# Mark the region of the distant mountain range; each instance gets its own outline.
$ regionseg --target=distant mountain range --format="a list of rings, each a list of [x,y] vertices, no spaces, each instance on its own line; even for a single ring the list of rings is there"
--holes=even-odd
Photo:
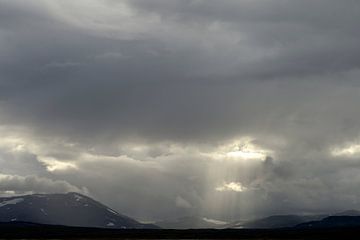
[[[345,211],[333,214],[330,216],[360,216],[360,211],[356,210],[348,210],[346,211]]]
[[[0,222],[27,222],[47,224],[86,227],[113,228],[157,228],[156,226],[149,224],[143,224],[137,221],[119,213],[112,209],[86,196],[76,193],[69,193],[65,194],[36,194],[23,196],[0,198]]]
[[[360,216],[330,216],[318,221],[315,221],[307,222],[297,225],[296,228],[304,229],[312,229],[333,228],[343,228],[356,227],[360,227]]]
[[[320,220],[327,216],[323,215],[311,215],[307,216],[297,215],[273,215],[275,216],[271,216],[254,220],[241,223],[234,223],[229,225],[228,228],[237,228],[264,229],[283,228],[292,227],[305,222]]]
[[[238,221],[230,223],[227,223],[223,221],[202,217],[192,216],[184,217],[163,221],[156,222],[155,224],[160,227],[166,229],[211,229],[209,228],[218,229],[228,229],[226,228],[235,229],[273,229],[298,227],[309,227],[311,223],[313,225],[315,224],[320,225],[324,224],[320,221],[326,221],[326,223],[330,223],[326,220],[329,216],[331,220],[333,220],[332,224],[335,224],[334,219],[342,220],[346,220],[346,224],[357,220],[354,218],[351,220],[344,218],[336,218],[339,217],[349,217],[360,216],[360,211],[354,210],[350,210],[342,212],[326,215],[275,215],[263,218],[247,221]],[[342,225],[339,222],[338,225]]]
[[[293,228],[299,229],[318,228],[355,227],[360,227],[360,211],[354,210],[350,210],[328,215],[276,215],[249,221],[241,221],[229,223],[222,221],[205,217],[193,216],[182,217],[170,220],[159,221],[154,224],[143,224],[131,218],[121,214],[97,201],[78,193],[68,193],[66,194],[37,194],[12,197],[0,198],[0,222],[7,223],[19,223],[23,222],[53,225],[118,229],[156,229],[160,228],[167,229],[270,229]]]
[[[187,216],[185,217],[184,217],[173,219],[156,222],[155,225],[156,225],[164,229],[208,229],[212,228],[213,229],[224,228],[224,225],[225,227],[227,223],[222,221],[212,219],[204,217],[192,216]]]

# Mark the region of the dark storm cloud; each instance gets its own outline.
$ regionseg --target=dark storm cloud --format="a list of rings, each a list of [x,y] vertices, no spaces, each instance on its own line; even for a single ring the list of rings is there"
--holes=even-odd
[[[333,156],[331,148],[357,144],[360,130],[359,93],[360,59],[358,22],[360,5],[357,1],[324,1],[236,0],[218,1],[185,0],[80,1],[75,2],[0,0],[0,121],[3,138],[0,142],[0,160],[4,174],[25,178],[30,175],[67,183],[79,189],[88,188],[90,194],[126,213],[144,219],[161,218],[184,213],[207,214],[215,217],[232,218],[284,211],[292,212],[330,211],[349,204],[355,208],[360,206],[355,200],[359,193],[351,190],[360,180],[356,177],[358,166],[355,156]],[[219,161],[215,159],[222,146],[244,136],[251,137],[255,146],[270,150],[268,161],[241,163],[227,159]],[[222,182],[241,182],[248,190],[240,193],[214,191]],[[26,191],[38,191],[34,184],[26,187]],[[156,209],[160,202],[163,209]]]
[[[263,78],[267,79],[318,74],[350,70],[358,67],[359,57],[359,50],[356,43],[359,37],[358,32],[354,29],[360,5],[355,1],[340,2],[336,1],[303,1],[294,3],[289,1],[228,1],[224,3],[215,1],[161,1],[130,1],[130,3],[142,9],[158,14],[166,21],[178,22],[191,25],[197,25],[210,28],[216,26],[224,27],[231,31],[237,31],[243,39],[240,38],[238,44],[250,46],[255,54],[261,52],[265,53],[255,64],[244,62],[236,67],[241,68],[235,74],[250,78]]]

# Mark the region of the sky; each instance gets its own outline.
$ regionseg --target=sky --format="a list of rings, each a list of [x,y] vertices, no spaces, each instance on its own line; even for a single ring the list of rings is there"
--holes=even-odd
[[[6,196],[16,194],[78,192],[89,195],[122,213],[143,221],[152,221],[190,215],[195,215],[225,221],[277,214],[295,213],[302,214],[330,213],[347,209],[360,209],[360,55],[358,23],[360,19],[360,2],[356,0],[223,0],[80,0],[74,1],[52,0],[0,0],[0,194]]]

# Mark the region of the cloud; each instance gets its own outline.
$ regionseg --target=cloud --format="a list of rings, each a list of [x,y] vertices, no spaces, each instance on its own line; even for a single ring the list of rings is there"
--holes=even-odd
[[[344,157],[342,156],[349,157],[357,157],[360,151],[360,145],[356,143],[349,143],[351,144],[347,144],[347,146],[337,147],[333,147],[331,150],[331,154],[336,157]]]
[[[180,208],[190,208],[193,206],[190,203],[180,196],[177,196],[175,202],[176,206]]]
[[[320,0],[316,1],[246,0],[217,1],[213,0],[156,0],[106,1],[14,0],[0,2],[0,154],[2,173],[11,182],[18,182],[18,191],[63,191],[87,188],[91,195],[123,213],[147,220],[167,218],[184,213],[195,214],[228,220],[280,212],[288,213],[321,211],[326,212],[344,208],[359,208],[357,145],[360,131],[359,94],[359,51],[358,10],[360,6],[357,1]],[[180,208],[175,205],[187,206],[178,196],[190,204],[191,208]],[[14,191],[9,186],[3,191]]]
[[[219,192],[227,191],[242,192],[246,190],[246,186],[245,188],[241,183],[235,182],[231,182],[227,183],[223,183],[222,185],[215,188],[216,191],[221,191]]]
[[[20,176],[14,175],[0,174],[0,191],[5,191],[3,192],[12,191],[18,193],[59,193],[74,192],[87,193],[86,188],[79,188],[70,184],[65,181],[48,179],[35,176]]]

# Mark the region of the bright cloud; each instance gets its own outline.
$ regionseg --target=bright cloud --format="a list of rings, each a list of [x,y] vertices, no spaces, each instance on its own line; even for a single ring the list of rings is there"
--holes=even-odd
[[[39,156],[38,158],[40,162],[44,163],[45,164],[48,171],[50,172],[59,171],[63,171],[71,169],[77,169],[77,165],[76,164],[72,162],[60,161],[54,158],[50,157],[45,157]]]
[[[341,147],[335,147],[331,149],[331,154],[336,157],[342,157],[340,156],[347,157],[352,157],[356,156],[360,154],[360,144],[354,143],[353,144],[349,144],[345,146]]]
[[[226,159],[235,160],[265,160],[267,156],[273,154],[273,151],[263,148],[259,146],[254,143],[254,139],[248,137],[244,137],[234,141],[229,144],[225,144],[217,148],[216,151],[209,153],[203,153],[203,154],[215,159],[220,160],[228,160]]]
[[[227,183],[225,182],[220,186],[216,187],[216,191],[224,192],[227,191],[242,192],[248,189],[241,184],[242,183],[236,182],[231,182]]]

